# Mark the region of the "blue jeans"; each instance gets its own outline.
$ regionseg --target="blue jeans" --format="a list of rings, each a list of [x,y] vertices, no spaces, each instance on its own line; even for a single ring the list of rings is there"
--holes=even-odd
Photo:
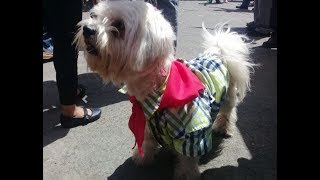
[[[44,32],[43,35],[43,51],[52,52],[53,52],[53,44],[51,36],[46,32]]]
[[[239,6],[244,7],[248,8],[251,0],[243,0],[241,5]]]

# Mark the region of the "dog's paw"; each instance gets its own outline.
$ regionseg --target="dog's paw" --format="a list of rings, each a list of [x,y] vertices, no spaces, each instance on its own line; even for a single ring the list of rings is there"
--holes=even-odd
[[[234,135],[233,134],[230,130],[227,130],[227,128],[222,128],[224,127],[220,128],[214,128],[213,131],[218,135],[222,136],[224,138],[230,138]]]
[[[229,138],[233,136],[233,133],[232,132],[230,123],[225,115],[218,115],[213,126],[213,131],[217,134],[223,136],[225,138]]]
[[[147,166],[152,164],[154,160],[154,156],[153,156],[146,154],[145,154],[143,158],[139,153],[137,149],[136,149],[133,154],[132,159],[137,166]]]

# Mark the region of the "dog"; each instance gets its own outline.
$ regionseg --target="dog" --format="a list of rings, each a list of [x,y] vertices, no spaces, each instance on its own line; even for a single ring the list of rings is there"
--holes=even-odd
[[[250,76],[253,71],[254,64],[249,57],[250,52],[246,41],[247,37],[230,31],[230,27],[226,28],[224,24],[217,26],[213,34],[209,33],[202,23],[205,51],[192,60],[174,59],[175,49],[174,42],[176,38],[173,29],[158,9],[148,3],[139,1],[102,1],[93,8],[90,13],[90,18],[79,22],[79,28],[74,41],[78,49],[84,51],[84,55],[90,69],[100,75],[104,81],[113,83],[127,93],[132,104],[132,114],[129,120],[129,127],[135,136],[137,147],[134,151],[132,158],[137,165],[147,165],[152,163],[160,145],[176,154],[178,159],[174,172],[174,179],[200,179],[200,173],[198,167],[198,158],[209,152],[212,147],[211,140],[213,135],[213,131],[224,135],[228,137],[232,137],[232,130],[237,118],[237,107],[250,89]]]

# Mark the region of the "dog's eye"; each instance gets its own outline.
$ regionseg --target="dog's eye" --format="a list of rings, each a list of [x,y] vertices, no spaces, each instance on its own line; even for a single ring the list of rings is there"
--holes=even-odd
[[[90,17],[93,18],[97,18],[97,16],[94,12],[90,12]]]
[[[115,27],[118,31],[112,31],[112,32],[114,36],[123,38],[124,36],[125,30],[125,26],[123,21],[121,20],[116,20],[112,22],[111,26]]]
[[[115,27],[119,32],[122,31],[126,30],[125,29],[124,22],[121,20],[118,20],[114,21],[111,25]]]

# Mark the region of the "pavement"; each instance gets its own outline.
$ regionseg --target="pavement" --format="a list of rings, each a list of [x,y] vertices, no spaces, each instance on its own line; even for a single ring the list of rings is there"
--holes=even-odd
[[[99,76],[89,70],[80,51],[78,63],[79,82],[87,87],[87,104],[82,101],[78,103],[91,107],[101,107],[103,116],[97,121],[88,125],[69,129],[62,129],[59,122],[60,108],[55,78],[55,71],[52,62],[43,63],[43,180],[98,180],[107,179],[114,180],[137,179],[141,180],[154,179],[171,179],[174,166],[174,159],[167,152],[161,151],[154,165],[147,167],[136,167],[130,158],[133,152],[134,138],[128,127],[128,121],[131,110],[131,105],[126,96],[119,93],[115,87],[103,83]],[[249,179],[273,180],[277,178],[277,49],[266,49],[260,46],[269,38],[255,37],[250,37],[253,41],[250,46],[252,60],[261,65],[256,68],[252,78],[252,89],[238,109],[238,119],[233,137],[222,141],[221,144],[223,148],[219,156],[200,166],[203,180],[216,179],[222,180]],[[228,21],[234,31],[241,33],[246,33],[246,23],[253,21],[253,12],[249,10],[238,10],[234,7],[239,5],[242,1],[234,1],[222,4],[205,4],[206,1],[180,1],[178,15],[178,34],[177,57],[191,59],[203,50],[201,46],[202,39],[201,32],[201,23],[204,22],[208,30],[212,30],[217,23]],[[88,14],[84,12],[83,18],[87,18]]]

